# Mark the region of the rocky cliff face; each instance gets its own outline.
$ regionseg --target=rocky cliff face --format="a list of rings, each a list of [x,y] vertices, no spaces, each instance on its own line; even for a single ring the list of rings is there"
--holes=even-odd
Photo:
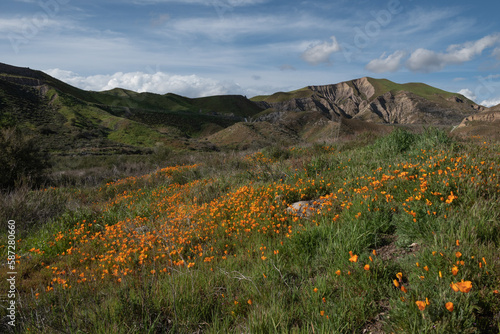
[[[492,124],[500,121],[500,105],[487,109],[484,111],[471,116],[467,117],[459,124],[458,128],[466,127],[473,124],[483,123],[487,123]]]
[[[366,121],[392,124],[396,123],[407,124],[436,124],[449,125],[458,124],[463,118],[471,115],[483,109],[483,108],[475,104],[458,94],[454,95],[450,93],[446,95],[434,94],[431,99],[420,96],[416,93],[410,91],[394,89],[388,89],[382,90],[372,83],[372,79],[376,83],[375,79],[365,78],[359,79],[332,85],[314,86],[306,87],[311,93],[309,97],[292,98],[278,102],[272,102],[262,101],[258,102],[261,107],[283,113],[287,111],[314,111],[321,112],[332,120],[337,120],[341,117],[358,119]]]

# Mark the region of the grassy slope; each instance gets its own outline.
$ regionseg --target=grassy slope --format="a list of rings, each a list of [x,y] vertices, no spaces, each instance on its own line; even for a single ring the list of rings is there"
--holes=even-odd
[[[329,146],[285,148],[276,147],[245,156],[226,154],[197,156],[198,165],[167,168],[150,175],[125,179],[94,189],[50,189],[33,197],[64,197],[80,204],[80,208],[70,211],[41,227],[29,231],[19,224],[19,270],[24,278],[18,284],[22,300],[20,332],[42,333],[54,330],[94,332],[214,332],[361,332],[365,329],[405,333],[497,333],[500,328],[496,316],[500,311],[499,287],[500,207],[500,147],[494,143],[456,143],[442,133],[431,130],[418,136],[398,130],[368,146],[358,146],[355,142]],[[299,200],[317,200],[309,218],[301,218],[286,212],[288,205]],[[472,283],[472,289],[455,292],[449,284],[462,281]],[[453,302],[454,310],[450,312],[444,305]]]
[[[271,95],[267,95],[255,96],[249,100],[257,102],[260,101],[265,101],[271,103],[282,102],[287,101],[292,99],[305,98],[309,97],[314,93],[307,87],[305,87],[300,89],[288,92],[278,92]]]
[[[375,92],[371,99],[373,99],[390,91],[395,94],[401,91],[408,91],[431,101],[442,101],[444,99],[458,96],[468,103],[473,104],[475,103],[459,94],[449,92],[421,83],[414,83],[398,84],[386,79],[380,79],[368,78],[368,80],[375,88]],[[298,98],[303,98],[311,96],[314,93],[306,87],[290,92],[280,92],[270,95],[256,96],[251,99],[252,101],[281,102]],[[346,82],[350,85],[352,83]]]
[[[457,96],[458,96],[470,104],[474,104],[474,102],[459,94],[445,91],[422,83],[414,83],[398,84],[393,82],[386,79],[379,79],[367,78],[370,82],[375,88],[375,92],[374,97],[382,95],[389,91],[390,91],[394,94],[401,91],[408,91],[426,99],[432,101],[436,101]]]
[[[58,136],[40,136],[40,141],[51,150],[59,151],[79,149],[83,146],[97,146],[102,147],[116,144],[140,147],[151,147],[160,141],[168,146],[183,147],[183,137],[188,136],[196,137],[210,129],[218,129],[227,127],[242,119],[259,113],[262,109],[242,96],[216,96],[192,99],[173,94],[140,93],[118,88],[103,92],[86,91],[70,86],[39,71],[0,65],[1,76],[15,82],[0,81],[0,95],[3,101],[0,106],[3,110],[0,116],[0,126],[11,126],[15,124],[31,130],[33,135],[38,135],[45,130]],[[40,95],[39,90],[29,86],[39,86],[43,84],[47,85],[49,89],[45,96]],[[40,128],[49,126],[49,130]],[[58,137],[55,141],[50,139]]]

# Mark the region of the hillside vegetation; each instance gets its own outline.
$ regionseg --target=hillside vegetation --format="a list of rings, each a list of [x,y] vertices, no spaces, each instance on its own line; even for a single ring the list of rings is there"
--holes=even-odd
[[[31,203],[24,211],[11,211],[7,216],[16,220],[18,229],[19,311],[16,332],[23,333],[330,333],[392,332],[397,333],[498,333],[500,329],[500,144],[482,139],[459,141],[438,130],[428,129],[419,135],[399,129],[383,137],[364,134],[351,141],[288,147],[275,145],[255,152],[202,153],[169,157],[164,167],[150,174],[120,179],[94,187],[63,186],[24,193],[23,198]],[[28,215],[38,215],[44,218],[29,224],[22,224]],[[34,211],[42,207],[54,209],[49,213]],[[1,273],[1,290],[6,289],[6,280]],[[2,233],[0,245],[6,245],[7,235]],[[0,209],[6,211],[8,202],[5,198]],[[290,207],[299,200],[303,206]]]

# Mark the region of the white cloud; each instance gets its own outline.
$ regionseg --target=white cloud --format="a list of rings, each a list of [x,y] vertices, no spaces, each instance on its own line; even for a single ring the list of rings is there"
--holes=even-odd
[[[331,42],[315,43],[310,45],[301,55],[302,59],[312,65],[317,65],[321,63],[330,63],[330,58],[331,54],[340,51],[341,48],[336,39],[335,36],[331,36]]]
[[[370,71],[376,73],[391,72],[395,72],[400,68],[401,64],[401,59],[408,54],[404,51],[399,50],[386,57],[385,51],[378,59],[373,59],[367,64],[365,68]]]
[[[500,104],[500,97],[496,97],[498,98],[487,99],[489,100],[484,100],[479,104],[487,107],[492,107],[497,105]]]
[[[29,38],[38,33],[38,31],[44,28],[63,25],[66,24],[57,20],[51,19],[46,15],[40,15],[38,16],[34,15],[33,17],[11,18],[0,18],[0,33],[16,33],[25,38]]]
[[[130,72],[126,73],[120,72],[110,75],[81,76],[73,72],[59,69],[45,70],[46,73],[67,83],[86,90],[100,91],[113,89],[117,87],[127,89],[138,92],[149,92],[163,94],[170,92],[189,97],[196,97],[218,95],[239,92],[243,91],[237,84],[229,82],[226,83],[208,78],[201,77],[196,75],[173,75],[162,72],[151,73],[137,72]]]
[[[484,49],[491,47],[500,42],[500,34],[492,34],[473,42],[467,42],[462,44],[450,45],[445,53],[438,53],[427,49],[419,48],[412,53],[406,64],[409,69],[416,72],[433,72],[438,71],[451,64],[460,64],[472,60],[476,55],[480,55]]]
[[[460,94],[464,96],[473,101],[474,101],[478,98],[477,97],[470,89],[464,88],[457,92]]]
[[[299,29],[302,31],[323,29],[331,22],[306,15],[299,18],[292,17],[287,15],[255,15],[252,14],[248,15],[235,15],[222,19],[218,17],[196,17],[177,19],[171,19],[163,30],[159,30],[155,33],[162,33],[170,38],[173,36],[178,36],[191,39],[195,35],[207,36],[208,40],[216,39],[225,41],[238,38],[243,38],[243,35],[270,36],[273,34],[279,35],[281,39],[284,34],[290,34],[290,31],[296,31]]]

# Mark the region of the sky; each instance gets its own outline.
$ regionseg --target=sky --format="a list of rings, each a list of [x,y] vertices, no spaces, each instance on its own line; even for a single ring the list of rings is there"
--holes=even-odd
[[[79,88],[98,91],[119,87],[141,92],[147,91],[162,94],[169,92],[191,97],[225,94],[240,94],[248,97],[298,89],[306,86],[331,84],[363,77],[385,78],[398,83],[421,82],[452,92],[458,92],[485,106],[500,104],[500,3],[496,0],[485,1],[373,0],[284,1],[254,0],[2,0],[0,4],[0,62],[40,70]]]

